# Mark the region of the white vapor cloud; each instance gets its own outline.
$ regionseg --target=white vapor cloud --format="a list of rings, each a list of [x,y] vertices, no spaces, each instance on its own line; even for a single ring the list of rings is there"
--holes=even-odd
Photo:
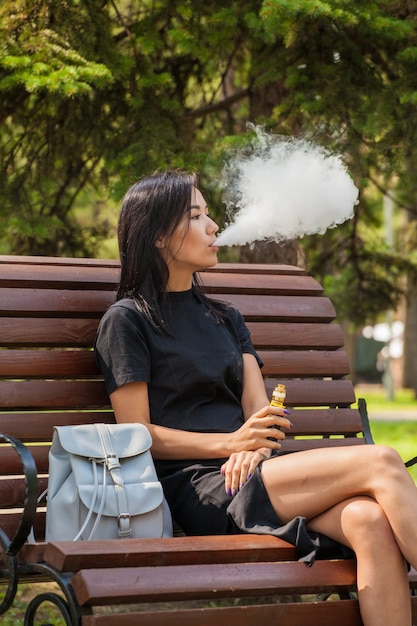
[[[352,217],[354,206],[358,200],[358,191],[340,157],[332,154],[323,148],[305,140],[277,137],[255,128],[256,134],[249,153],[237,153],[225,167],[223,174],[226,193],[227,214],[230,222],[218,237],[216,244],[222,246],[242,245],[262,240],[281,241],[294,239],[309,234],[317,234],[344,222]]]

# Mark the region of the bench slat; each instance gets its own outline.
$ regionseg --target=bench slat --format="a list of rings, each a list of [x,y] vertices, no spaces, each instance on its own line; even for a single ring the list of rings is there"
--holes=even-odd
[[[0,317],[0,345],[7,347],[93,347],[98,324],[98,319],[77,319],[65,318],[57,319],[51,318],[47,319],[26,317],[22,318],[10,317]]]
[[[0,448],[0,472],[3,476],[18,475],[22,475],[22,465],[20,461],[20,458],[11,446],[2,444]],[[49,444],[41,445],[27,446],[35,461],[39,473],[43,473],[48,467],[48,454],[50,446]]]
[[[81,271],[79,266],[74,265],[33,264],[11,264],[3,266],[1,270],[0,287],[9,287],[23,289],[30,289],[34,286],[38,289],[78,289],[116,291],[119,275],[119,267],[92,266],[83,266]]]
[[[28,265],[31,270],[36,266],[57,267],[70,267],[75,266],[79,268],[106,267],[119,268],[120,264],[118,260],[109,259],[56,257],[40,256],[10,255],[0,255],[0,265],[8,266],[9,264],[16,265]],[[218,263],[215,267],[204,270],[206,272],[231,272],[253,274],[266,274],[278,275],[282,274],[299,275],[306,275],[306,270],[299,266],[280,264],[259,264],[241,263]]]
[[[86,316],[100,318],[105,310],[114,300],[114,295],[105,291],[79,291],[47,289],[28,289],[0,288],[0,316],[8,317],[12,314],[18,316],[26,317],[29,315],[46,318],[75,316],[82,317]]]
[[[2,266],[0,279],[0,287],[16,287],[30,289],[34,286],[38,289],[68,289],[103,290],[115,292],[119,278],[119,265],[111,266],[97,265],[57,264],[33,264],[15,263]],[[256,268],[247,267],[248,271],[242,271],[244,267],[224,264],[222,268],[217,267],[200,273],[200,278],[205,290],[209,293],[235,293],[239,292],[280,294],[284,295],[290,293],[300,295],[320,295],[324,292],[322,286],[311,276],[306,276],[305,271],[288,273],[281,271],[277,273],[270,271],[262,271],[262,265],[258,272],[252,271]]]
[[[262,371],[265,376],[296,377],[306,376],[317,377],[342,377],[350,373],[349,361],[347,355],[344,351],[309,351],[259,351],[259,355],[263,362],[264,366]]]
[[[0,381],[0,409],[15,409],[19,411],[23,409],[43,410],[50,409],[75,409],[79,408],[90,409],[95,408],[99,409],[110,405],[103,381],[60,381]],[[352,383],[348,380],[297,380],[266,378],[265,383],[269,397],[278,382],[284,382],[287,387],[286,406],[340,406],[352,404],[356,400]]]
[[[71,580],[71,584],[81,606],[90,605],[107,605],[143,601],[151,602],[162,601],[223,598],[228,597],[239,597],[242,593],[247,597],[263,595],[310,593],[324,593],[330,590],[354,590],[356,581],[356,564],[354,560],[334,561],[316,561],[313,567],[308,567],[302,562],[247,563],[235,564],[214,564],[156,567],[132,567],[80,570]]]
[[[224,294],[247,293],[262,295],[287,295],[310,296],[321,296],[323,293],[323,287],[311,276],[292,276],[286,275],[276,276],[265,274],[253,275],[252,280],[248,280],[248,274],[220,273],[213,271],[211,272],[201,272],[201,279],[205,293],[216,294],[220,293]]]
[[[0,377],[14,378],[55,378],[96,378],[101,376],[92,351],[73,350],[69,349],[23,350],[10,350],[0,350]],[[259,355],[264,364],[263,373],[268,376],[279,375],[283,377],[291,376],[343,376],[349,373],[349,362],[345,351],[300,351],[259,351]]]
[[[93,347],[99,319],[65,318],[50,318],[46,319],[34,317],[0,317],[0,346],[10,347]],[[339,325],[335,324],[303,323],[305,324],[291,323],[263,322],[247,322],[254,345],[260,349],[294,349],[298,347],[306,349],[335,349],[343,347],[344,343],[343,335]]]
[[[111,410],[104,410],[102,411],[70,411],[48,412],[19,412],[3,413],[1,416],[1,424],[3,433],[12,433],[16,437],[24,442],[45,441],[52,441],[53,426],[63,426],[81,424],[87,424],[93,422],[115,423],[114,415]]]
[[[0,501],[2,504],[2,509],[11,508],[22,508],[26,495],[26,487],[24,477],[17,476],[11,477],[7,480],[0,480]],[[38,493],[39,495],[44,492],[48,485],[48,478],[45,476],[38,476],[38,486],[39,488]],[[0,521],[1,519],[1,512],[0,514]]]
[[[83,291],[74,290],[34,289],[26,289],[0,288],[0,315],[8,317],[12,314],[25,317],[29,314],[40,317],[66,317],[70,315],[78,317],[86,316],[100,318],[109,305],[114,301],[114,294],[110,292],[89,290]],[[326,323],[335,320],[335,310],[329,299],[324,297],[317,298],[310,296],[273,296],[269,295],[255,296],[240,294],[224,294],[218,293],[215,298],[232,303],[241,311],[245,318],[251,321],[264,320],[293,322],[297,320],[311,322]]]
[[[298,347],[304,349],[335,349],[344,347],[344,338],[339,324],[321,324],[307,323],[299,324],[295,323],[257,322],[248,322],[248,327],[250,331],[252,340],[255,346],[259,349],[295,349]]]
[[[0,282],[0,287],[5,288],[17,286],[21,289],[30,289],[34,286],[38,289],[102,290],[112,292],[116,292],[119,275],[119,268],[93,267],[84,267],[82,273],[78,266],[33,266],[11,265],[2,267]],[[200,276],[205,291],[212,294],[225,293],[229,294],[236,293],[266,294],[287,295],[287,294],[320,296],[323,292],[323,288],[312,276],[300,275],[237,273],[214,270],[210,272],[202,272]]]
[[[147,611],[122,614],[117,614],[117,626],[164,626],[168,625],[197,626],[248,626],[270,624],[301,626],[312,624],[319,626],[363,626],[357,600],[341,600],[341,604],[333,602],[305,602],[300,604],[292,603],[263,604],[256,606],[235,606],[211,608],[178,609],[175,605],[171,611],[164,610],[151,612]],[[82,626],[115,626],[115,613],[108,615],[99,614],[82,617]]]
[[[366,444],[365,438],[360,437],[356,437],[354,432],[352,433],[345,433],[347,436],[333,437],[331,439],[319,437],[311,437],[306,439],[300,438],[295,439],[287,438],[282,445],[282,450],[286,452],[294,452],[303,450],[330,447],[338,447],[350,445],[359,445]],[[17,456],[10,449],[2,448],[1,450],[0,469],[4,468],[3,476],[21,476],[21,465]],[[28,446],[33,454],[39,473],[46,473],[48,469],[48,458],[49,444],[42,446]],[[2,485],[0,481],[0,494]]]
[[[350,405],[356,401],[353,385],[350,380],[314,380],[308,379],[298,380],[294,380],[282,378],[265,378],[265,385],[268,396],[271,397],[273,389],[279,382],[283,382],[286,386],[286,406],[292,407],[319,406],[339,406]]]
[[[94,381],[61,381],[30,380],[26,381],[0,381],[0,407],[5,408],[26,409],[52,409],[101,408],[108,405],[109,401],[105,387],[104,382],[100,380]]]
[[[19,525],[22,515],[17,508],[16,511],[7,510],[2,512],[0,520],[2,529],[9,537],[13,537]],[[34,526],[34,533],[37,540],[44,541],[45,529],[45,509],[41,509],[37,511]],[[1,548],[0,553],[1,555]]]
[[[93,351],[63,349],[62,351],[57,349],[53,350],[16,350],[10,349],[6,351],[0,351],[0,377],[15,378],[77,378],[96,377],[100,376],[100,371],[95,361]]]
[[[55,542],[47,544],[44,556],[45,562],[62,572],[74,572],[82,569],[101,568],[178,565],[184,565],[218,563],[261,562],[291,560],[295,558],[295,547],[276,537],[265,535],[242,535],[222,536],[214,535],[204,537],[204,543],[199,537],[185,536],[165,538],[162,542],[158,539],[130,539],[127,544],[118,540],[78,542]]]
[[[48,441],[52,440],[53,427],[75,424],[84,424],[94,422],[114,423],[114,415],[112,411],[81,411],[63,412],[29,412],[3,413],[1,418],[2,428],[5,433],[13,432],[14,436],[25,442],[38,441]],[[293,409],[291,417],[294,427],[291,431],[290,435],[307,435],[356,434],[362,432],[362,423],[358,409],[341,409]]]

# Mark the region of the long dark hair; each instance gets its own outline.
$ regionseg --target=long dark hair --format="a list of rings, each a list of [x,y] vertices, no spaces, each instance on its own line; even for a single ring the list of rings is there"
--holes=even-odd
[[[170,237],[183,219],[184,215],[191,211],[192,189],[198,186],[198,176],[194,173],[175,170],[168,170],[159,172],[141,179],[130,187],[123,200],[119,219],[118,236],[121,270],[117,299],[132,298],[138,307],[155,327],[162,329],[159,302],[166,292],[169,275],[168,267],[156,244],[159,239]],[[193,290],[200,301],[205,301],[217,320],[221,322],[223,307],[214,303],[203,294],[199,284],[198,277],[194,275]]]

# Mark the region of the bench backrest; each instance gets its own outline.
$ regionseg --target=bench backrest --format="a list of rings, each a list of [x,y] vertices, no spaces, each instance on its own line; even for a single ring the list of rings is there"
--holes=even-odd
[[[54,425],[78,424],[93,421],[110,422],[114,418],[101,376],[96,366],[92,349],[98,323],[106,308],[114,301],[119,269],[118,261],[0,256],[0,432],[9,434],[27,443],[36,460],[41,492],[47,485],[48,453]],[[246,318],[255,346],[263,360],[266,385],[269,395],[277,382],[284,382],[287,387],[286,406],[296,408],[291,417],[295,427],[285,443],[286,450],[298,450],[313,447],[362,443],[362,424],[358,409],[350,408],[355,401],[353,385],[346,377],[349,373],[348,359],[343,347],[343,334],[335,319],[334,308],[317,281],[300,268],[291,266],[220,264],[201,275],[207,293],[236,305]],[[7,444],[2,444],[0,452],[0,473],[10,479],[0,481],[0,525],[11,537],[19,519],[16,511],[22,504],[25,492],[19,458]],[[38,537],[43,537],[43,516],[40,512],[35,531]]]

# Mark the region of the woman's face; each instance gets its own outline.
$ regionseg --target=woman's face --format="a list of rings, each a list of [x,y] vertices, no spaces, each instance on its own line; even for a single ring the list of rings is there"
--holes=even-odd
[[[184,218],[174,232],[170,238],[160,240],[157,244],[168,266],[170,275],[169,282],[169,289],[175,290],[174,282],[177,287],[186,288],[191,285],[192,272],[198,271],[216,264],[218,247],[214,246],[216,239],[215,235],[219,228],[209,215],[206,203],[200,191],[194,187],[192,192],[190,213],[185,214]]]

